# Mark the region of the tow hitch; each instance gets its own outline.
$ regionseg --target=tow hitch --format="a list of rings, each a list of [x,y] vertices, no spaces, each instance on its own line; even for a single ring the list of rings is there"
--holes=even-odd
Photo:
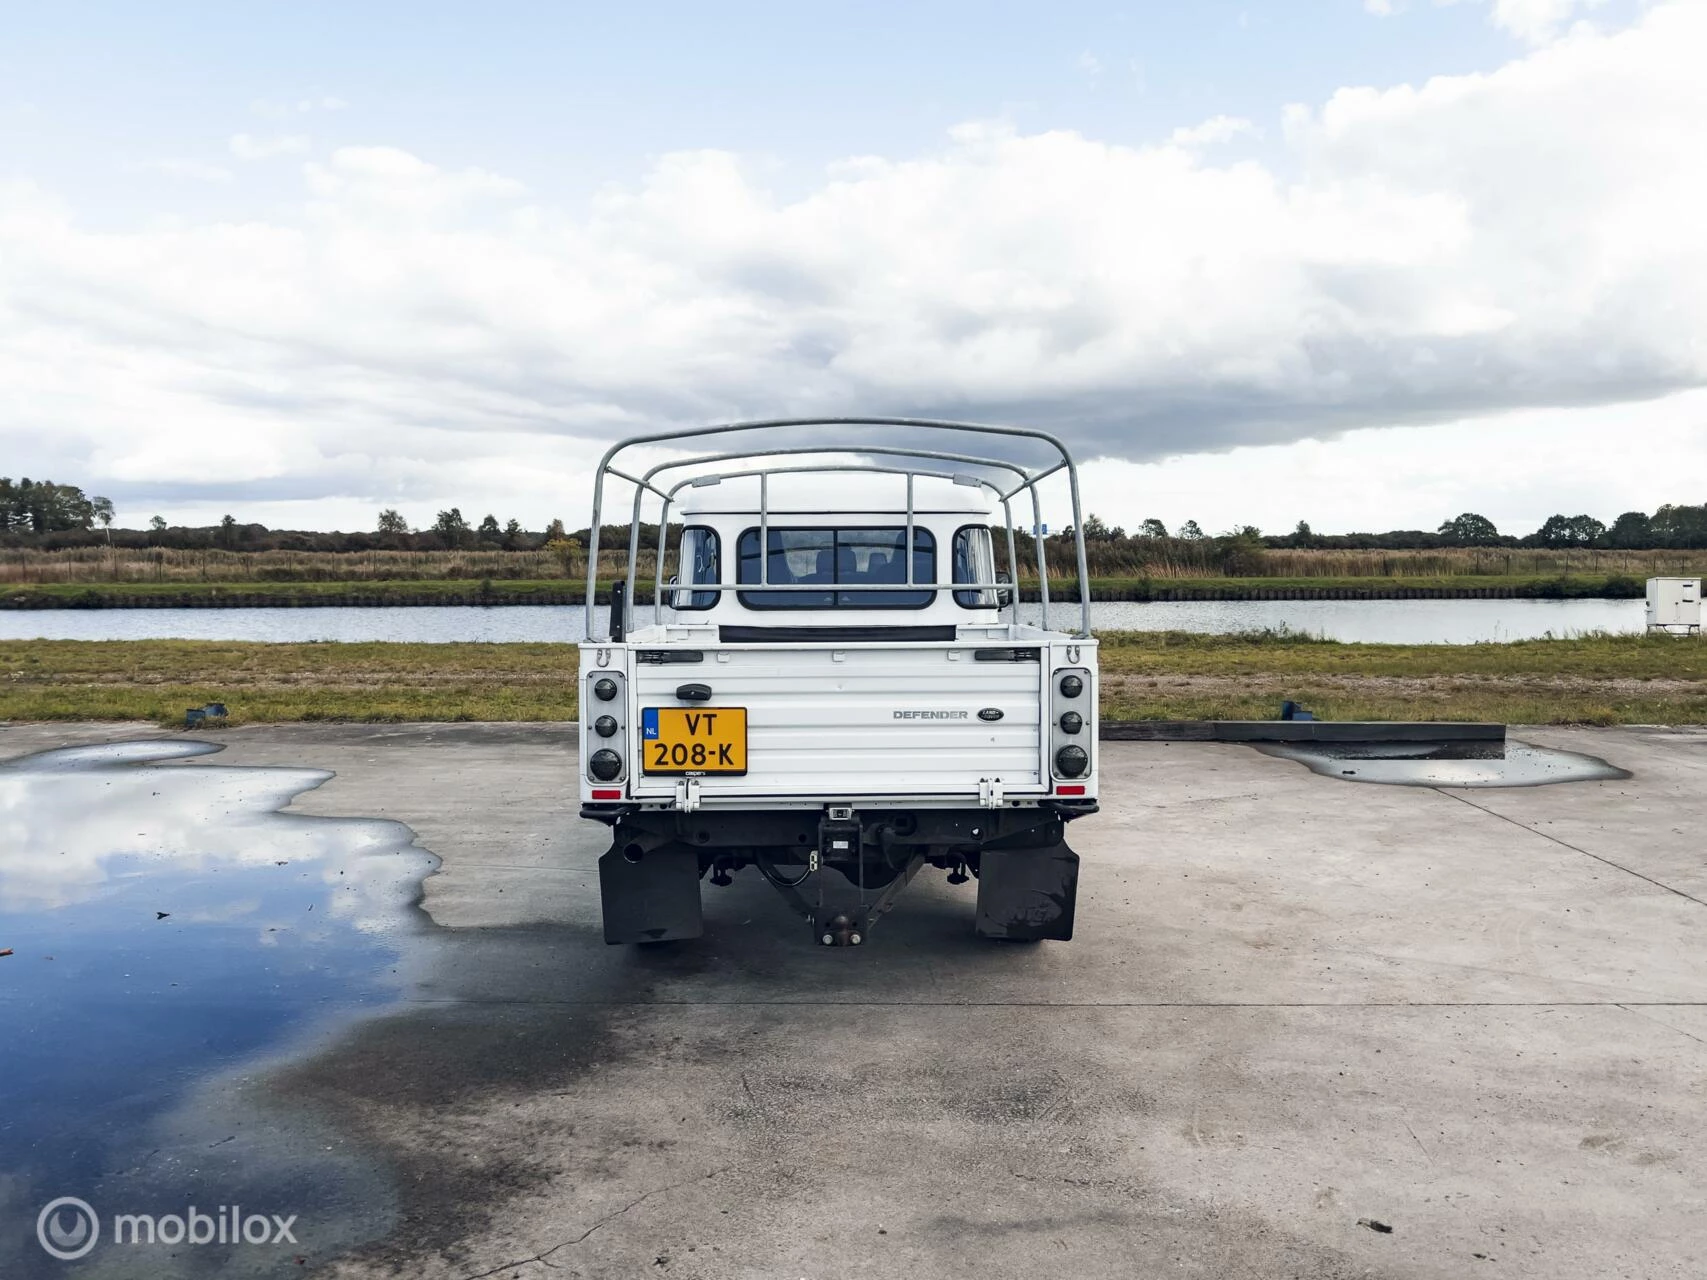
[[[866,876],[868,861],[864,853],[865,832],[858,814],[849,806],[829,806],[818,827],[816,846],[809,852],[806,871],[797,880],[786,880],[766,868],[761,868],[792,908],[806,918],[818,943],[825,946],[861,946],[878,919],[889,911],[900,893],[926,861],[924,854],[912,856],[879,888],[867,889]],[[828,872],[832,863],[855,870],[850,885],[855,895],[850,902],[846,891],[835,893]],[[799,890],[804,880],[816,877],[815,902]]]
[[[1079,857],[1062,839],[1064,824],[1057,820],[1019,836],[994,843],[976,856],[978,888],[975,928],[980,936],[1019,942],[1071,939],[1075,923]],[[861,849],[868,836],[854,810],[832,805],[819,825],[817,846],[809,856],[806,873],[793,882],[766,874],[779,891],[810,923],[815,939],[824,946],[860,946],[878,919],[888,912],[901,892],[927,860],[923,853],[909,857],[881,888],[867,888],[866,873],[872,862]],[[845,890],[838,894],[827,872],[831,860],[845,867],[851,859],[857,866],[851,880],[852,902]],[[815,902],[800,890],[803,880],[816,875]],[[967,877],[963,861],[950,876],[950,882],[963,883]],[[875,843],[886,844],[888,836],[880,825]],[[894,864],[878,863],[886,871]]]

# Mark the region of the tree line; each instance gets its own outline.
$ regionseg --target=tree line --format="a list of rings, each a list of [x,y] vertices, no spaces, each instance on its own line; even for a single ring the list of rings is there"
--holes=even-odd
[[[437,513],[432,523],[414,529],[396,509],[381,510],[373,530],[356,532],[274,529],[257,522],[243,522],[228,513],[216,524],[204,526],[171,525],[163,516],[152,516],[144,529],[113,528],[114,506],[104,497],[90,497],[74,486],[0,478],[0,544],[52,550],[98,545],[132,549],[330,552],[480,550],[534,550],[555,545],[560,550],[586,546],[590,530],[567,531],[561,519],[554,519],[542,530],[526,530],[514,517],[501,523],[493,513],[471,522],[456,506]],[[626,547],[629,526],[602,526],[607,547],[618,537]],[[654,541],[657,525],[641,525]]]
[[[1642,550],[1707,548],[1707,505],[1664,505],[1651,514],[1633,511],[1621,514],[1609,525],[1587,514],[1550,516],[1536,531],[1523,535],[1502,534],[1493,521],[1477,513],[1464,513],[1443,522],[1436,530],[1400,530],[1326,535],[1314,533],[1307,521],[1300,521],[1289,534],[1265,534],[1253,525],[1237,526],[1219,535],[1208,535],[1191,519],[1171,533],[1160,519],[1145,519],[1132,535],[1092,514],[1085,518],[1084,531],[1088,542],[1153,542],[1164,539],[1179,542],[1244,542],[1274,549],[1425,550],[1473,547]]]
[[[515,517],[502,522],[491,512],[472,522],[457,506],[438,511],[430,523],[416,528],[395,508],[382,509],[371,532],[276,530],[226,514],[216,526],[173,526],[156,514],[144,530],[113,529],[114,503],[72,485],[0,477],[0,538],[7,544],[53,549],[107,543],[117,547],[142,548],[355,552],[379,550],[553,550],[565,553],[587,546],[589,529],[568,530],[559,518],[540,530],[526,530]],[[1555,514],[1524,536],[1501,533],[1492,520],[1471,511],[1443,521],[1437,529],[1318,534],[1303,520],[1288,534],[1266,534],[1253,525],[1240,525],[1219,534],[1208,534],[1192,519],[1172,531],[1159,519],[1147,518],[1130,534],[1090,513],[1083,522],[1087,542],[1138,554],[1172,544],[1213,545],[1236,560],[1242,549],[1429,550],[1450,548],[1651,549],[1707,549],[1707,505],[1667,505],[1652,513],[1628,511],[1607,524],[1592,516]],[[601,526],[601,546],[614,549],[628,545],[628,525]],[[656,546],[657,524],[641,524],[641,546]],[[1053,545],[1071,536],[1071,526],[1047,540]]]

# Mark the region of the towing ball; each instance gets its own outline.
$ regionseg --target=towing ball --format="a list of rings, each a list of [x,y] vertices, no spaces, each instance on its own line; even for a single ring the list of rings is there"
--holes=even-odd
[[[854,919],[845,914],[838,914],[821,925],[824,931],[820,936],[820,943],[825,946],[856,946],[862,943],[863,939]]]

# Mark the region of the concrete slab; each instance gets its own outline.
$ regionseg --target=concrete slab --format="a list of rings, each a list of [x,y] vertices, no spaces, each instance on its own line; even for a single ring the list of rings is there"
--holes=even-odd
[[[273,1091],[383,1153],[406,1205],[396,1232],[330,1265],[332,1276],[676,1275],[692,1277],[1282,1275],[1698,1276],[1707,1263],[1707,909],[1700,840],[1707,734],[1627,730],[1513,731],[1513,737],[1598,755],[1633,772],[1630,780],[1472,794],[1347,784],[1237,745],[1106,743],[1103,813],[1071,828],[1085,863],[1077,940],[1028,949],[981,943],[971,935],[972,888],[921,879],[862,950],[819,949],[762,882],[706,890],[707,937],[650,949],[602,946],[593,868],[603,831],[574,817],[572,732],[562,726],[291,726],[224,731],[221,764],[293,764],[336,770],[299,808],[402,819],[445,861],[424,900],[445,939],[443,963],[401,1009],[275,1077]],[[0,756],[129,730],[1,727]]]
[[[1656,880],[1700,900],[1707,897],[1707,729],[1631,727],[1610,729],[1540,729],[1524,731],[1521,736],[1535,744],[1608,757],[1638,776],[1627,783],[1611,783],[1611,793],[1568,787],[1455,794],[1549,838]]]

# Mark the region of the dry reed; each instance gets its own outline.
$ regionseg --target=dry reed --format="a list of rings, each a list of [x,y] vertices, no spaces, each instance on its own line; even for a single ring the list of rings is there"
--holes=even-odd
[[[0,549],[0,584],[387,582],[462,580],[575,580],[585,576],[584,554],[559,555],[548,550],[366,551],[353,552],[136,549],[95,547],[48,551],[25,548]],[[1288,579],[1335,578],[1447,578],[1471,575],[1510,577],[1702,575],[1707,572],[1707,551],[1548,550],[1544,549],[1347,550],[1239,549],[1229,552],[1223,544],[1130,540],[1087,548],[1093,577],[1169,579],[1236,577]],[[618,577],[627,567],[626,550],[600,551],[600,578]],[[1073,557],[1070,545],[1050,543],[1051,574],[1072,574]],[[1035,578],[1035,556],[1021,544],[1021,579]],[[655,554],[642,551],[637,568],[639,579],[651,579]],[[674,572],[673,549],[665,573]],[[1005,569],[1005,546],[998,557]]]

